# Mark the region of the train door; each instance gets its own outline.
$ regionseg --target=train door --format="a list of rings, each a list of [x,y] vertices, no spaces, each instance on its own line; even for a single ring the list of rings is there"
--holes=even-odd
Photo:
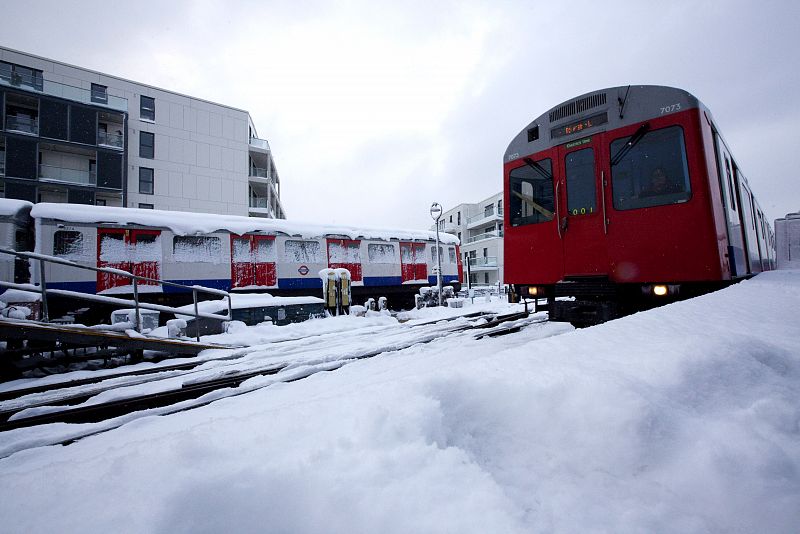
[[[400,242],[401,270],[402,282],[413,281],[428,281],[427,269],[427,265],[425,257],[425,243]]]
[[[457,244],[455,247],[455,257],[457,265],[457,269],[459,282],[463,282],[464,279],[462,259],[460,253],[460,248]]]
[[[250,236],[237,236],[232,234],[230,238],[231,240],[231,276],[232,288],[239,288],[253,285],[254,277],[254,266],[252,260]]]
[[[351,272],[351,282],[358,282],[362,281],[362,269],[360,253],[360,240],[334,239],[327,239],[328,264],[330,268],[344,268]]]
[[[149,278],[157,280],[160,279],[160,266],[162,255],[160,239],[160,231],[156,230],[131,230],[128,236],[131,259],[132,273],[138,276]],[[157,282],[140,282],[141,285],[158,285]]]
[[[599,157],[602,136],[598,135],[558,147],[558,166],[557,179],[561,189],[558,202],[559,227],[562,239],[564,276],[603,275],[608,274],[608,256],[607,252],[605,214],[605,188],[601,178],[605,179],[605,173]]]
[[[161,252],[160,243],[160,230],[137,230],[98,228],[98,249],[97,266],[117,269],[148,278],[159,279],[160,275]],[[97,292],[104,291],[112,288],[131,285],[131,279],[124,276],[111,273],[97,272]],[[140,285],[157,285],[157,282],[140,282]]]
[[[756,220],[755,210],[751,193],[744,180],[736,179],[739,186],[739,203],[742,213],[742,224],[744,229],[745,243],[745,250],[748,258],[749,272],[751,274],[761,272],[761,260],[758,242],[758,236],[756,228],[757,221]]]
[[[745,253],[741,207],[737,200],[736,189],[737,191],[735,165],[730,154],[719,137],[715,136],[718,159],[718,171],[722,201],[727,225],[728,247],[728,253],[731,272],[732,277],[745,275],[750,271],[749,259]]]
[[[557,214],[562,185],[555,177],[557,164],[552,163],[559,157],[555,148],[514,162],[517,166],[508,170],[508,197],[505,202],[508,207],[505,222],[504,249],[506,254],[505,269],[505,278],[516,283],[555,283],[563,278],[563,254],[562,235]]]
[[[254,262],[254,275],[255,285],[262,286],[275,286],[277,282],[276,265],[276,257],[275,236],[266,236],[254,235],[252,238],[252,246]]]
[[[253,286],[270,287],[275,286],[277,278],[276,270],[275,236],[247,235],[243,236],[231,235],[231,278],[232,288],[240,288]]]

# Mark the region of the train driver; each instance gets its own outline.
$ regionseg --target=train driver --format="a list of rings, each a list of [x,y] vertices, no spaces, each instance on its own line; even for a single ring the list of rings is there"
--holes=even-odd
[[[640,191],[639,198],[643,198],[663,195],[682,192],[682,188],[671,180],[669,180],[666,173],[661,167],[657,167],[651,175],[649,185]]]

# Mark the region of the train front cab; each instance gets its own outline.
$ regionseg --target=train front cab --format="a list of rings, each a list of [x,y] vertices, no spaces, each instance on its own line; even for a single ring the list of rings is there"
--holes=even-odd
[[[564,142],[505,164],[507,218],[505,222],[506,278],[514,284],[515,294],[521,297],[547,297],[551,320],[585,324],[594,324],[668,301],[699,294],[732,280],[729,243],[713,146],[708,140],[713,130],[701,105],[689,109],[683,109],[610,129],[588,128],[580,135],[564,135]],[[750,239],[744,236],[742,250],[758,251],[758,231],[769,234],[766,223],[759,231],[759,209],[751,207],[752,219],[744,219],[755,235]],[[659,192],[653,192],[653,174],[660,171],[667,176],[667,185]],[[570,124],[586,124],[586,119],[571,119]],[[744,186],[742,190],[752,204],[752,196]],[[570,130],[551,129],[553,135]]]

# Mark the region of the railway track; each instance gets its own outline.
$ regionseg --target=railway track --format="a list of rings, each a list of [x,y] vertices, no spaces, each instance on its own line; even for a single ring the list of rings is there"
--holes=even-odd
[[[27,428],[54,423],[71,423],[69,431],[49,440],[23,438],[5,448],[0,447],[0,458],[31,446],[66,443],[115,428],[140,417],[173,413],[208,404],[222,398],[239,395],[280,382],[292,382],[319,372],[335,370],[352,362],[443,338],[470,332],[477,338],[517,331],[527,325],[546,321],[539,317],[530,317],[523,312],[502,316],[488,314],[472,315],[471,320],[461,316],[447,320],[429,321],[384,333],[380,343],[375,343],[375,332],[361,333],[363,339],[354,343],[351,336],[343,347],[330,346],[330,340],[315,339],[309,347],[308,340],[293,340],[295,345],[285,342],[282,353],[273,346],[270,354],[264,357],[270,346],[259,346],[250,352],[240,349],[238,355],[208,361],[216,365],[209,368],[198,369],[174,366],[163,375],[138,372],[116,377],[129,380],[152,378],[135,384],[118,385],[98,383],[102,391],[114,394],[109,401],[97,401],[98,392],[75,391],[52,389],[41,392],[50,398],[49,402],[30,394],[3,401],[0,422],[0,432],[15,433]],[[145,383],[154,383],[158,391],[153,392],[152,384],[141,394],[136,387]],[[320,351],[319,344],[328,344],[325,351]],[[115,391],[113,387],[121,387],[122,391]],[[305,348],[298,347],[305,341]]]

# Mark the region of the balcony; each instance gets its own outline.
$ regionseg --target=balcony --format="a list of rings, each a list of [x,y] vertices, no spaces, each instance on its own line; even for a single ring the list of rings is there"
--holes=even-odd
[[[493,207],[492,209],[486,210],[483,213],[467,218],[467,227],[468,229],[491,223],[498,221],[502,221],[503,217],[503,207],[499,208]]]
[[[263,178],[272,182],[272,178],[271,174],[268,169],[255,167],[251,167],[249,170],[249,177]]]
[[[469,264],[471,268],[476,269],[481,269],[488,268],[493,269],[498,267],[498,262],[496,256],[491,256],[487,257],[483,257],[469,258]]]
[[[96,172],[78,170],[70,169],[49,165],[39,164],[39,178],[49,180],[74,184],[95,186],[97,181]]]
[[[264,197],[251,197],[249,200],[249,207],[252,208],[264,208],[262,209],[268,208],[268,199]]]
[[[9,131],[38,135],[39,131],[38,118],[24,115],[6,115],[6,130]]]
[[[266,151],[270,151],[270,147],[268,141],[254,137],[249,138],[249,145],[255,148]]]
[[[123,134],[119,134],[109,133],[105,131],[98,130],[97,144],[103,146],[111,147],[114,148],[123,149],[124,143],[124,139]]]
[[[466,240],[466,244],[470,244],[476,242],[488,239],[497,238],[503,237],[503,231],[491,231],[493,232],[488,232],[480,234],[470,237]]]
[[[0,86],[2,85],[50,95],[91,105],[97,105],[126,112],[128,108],[127,99],[107,94],[107,101],[98,103],[96,94],[93,100],[91,90],[76,87],[44,79],[39,76],[17,72],[0,71]]]

